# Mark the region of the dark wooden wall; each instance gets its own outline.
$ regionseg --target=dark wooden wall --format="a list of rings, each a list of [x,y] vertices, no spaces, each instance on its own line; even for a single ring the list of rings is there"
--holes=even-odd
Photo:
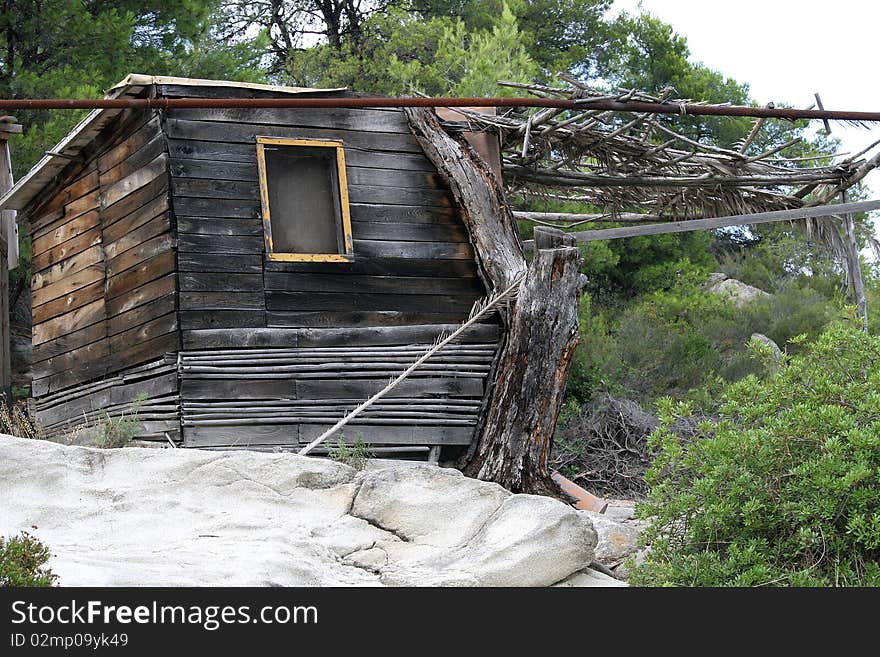
[[[167,146],[158,114],[140,111],[124,113],[107,127],[81,155],[81,160],[70,165],[56,188],[46,192],[28,212],[33,248],[32,298],[34,361],[33,395],[38,399],[38,415],[51,433],[66,411],[44,412],[56,399],[64,399],[64,390],[85,385],[179,350],[173,216],[171,212]]]
[[[474,300],[486,293],[476,273],[474,258],[464,225],[454,213],[446,187],[410,133],[403,112],[398,110],[284,109],[179,110],[168,110],[165,120],[171,164],[173,201],[180,233],[181,321],[187,348],[199,347],[194,329],[257,327],[332,327],[448,323],[465,318]],[[257,136],[341,139],[345,145],[355,257],[354,263],[274,263],[264,259],[255,141]]]
[[[440,335],[466,318],[474,301],[485,294],[464,225],[454,209],[447,188],[411,134],[402,111],[395,110],[172,110],[152,114],[130,113],[109,127],[33,213],[35,382],[38,416],[52,433],[97,416],[102,407],[117,415],[127,411],[137,394],[147,397],[140,410],[146,438],[182,437],[186,446],[209,448],[294,448],[308,442],[400,372]],[[351,263],[279,263],[265,259],[257,170],[255,136],[340,139],[345,147],[355,258]],[[383,450],[425,449],[430,445],[466,446],[474,436],[499,338],[499,327],[490,322],[477,327],[347,429],[347,441],[361,436]],[[247,89],[158,87],[158,96],[257,95]]]

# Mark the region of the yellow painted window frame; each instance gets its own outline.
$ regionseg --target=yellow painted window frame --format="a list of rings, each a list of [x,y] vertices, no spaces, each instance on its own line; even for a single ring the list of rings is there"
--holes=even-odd
[[[267,258],[272,261],[291,262],[351,262],[354,257],[345,158],[343,142],[338,140],[326,140],[295,138],[264,137],[258,136],[256,141],[263,228]],[[283,253],[275,252],[273,246],[266,161],[264,149],[265,145],[317,147],[336,148],[336,153],[338,188],[344,253],[313,254],[309,253]]]

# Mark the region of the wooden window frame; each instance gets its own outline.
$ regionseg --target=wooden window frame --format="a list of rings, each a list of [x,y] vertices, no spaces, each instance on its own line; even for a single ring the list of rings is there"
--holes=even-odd
[[[345,157],[342,141],[299,138],[285,138],[257,136],[256,141],[263,228],[267,258],[272,261],[289,262],[350,262],[354,259]],[[342,243],[343,253],[327,253],[323,254],[276,252],[273,247],[266,160],[264,149],[265,145],[314,147],[335,149],[337,168],[337,187],[340,215],[334,220],[341,220]]]

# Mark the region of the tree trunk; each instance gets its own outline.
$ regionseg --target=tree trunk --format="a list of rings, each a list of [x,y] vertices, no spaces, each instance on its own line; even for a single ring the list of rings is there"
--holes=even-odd
[[[508,331],[496,363],[474,453],[464,472],[480,479],[497,482],[512,491],[563,496],[557,485],[551,480],[548,465],[556,421],[562,403],[567,377],[578,336],[577,308],[580,284],[580,256],[573,239],[554,229],[536,229],[536,252],[531,265],[526,264],[516,223],[499,181],[489,166],[460,138],[452,137],[443,130],[433,112],[418,108],[405,108],[410,124],[426,155],[446,179],[468,230],[485,283],[495,292],[503,290],[528,270],[515,303],[500,313]]]

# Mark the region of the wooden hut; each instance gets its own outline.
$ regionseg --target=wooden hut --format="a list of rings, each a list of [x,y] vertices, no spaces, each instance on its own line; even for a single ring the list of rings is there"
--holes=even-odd
[[[97,420],[105,412],[118,417],[137,403],[142,439],[202,448],[297,448],[315,437],[413,361],[440,333],[466,319],[474,301],[486,294],[466,229],[442,178],[423,153],[401,109],[95,109],[0,200],[0,208],[17,210],[33,244],[33,391],[38,419],[51,436]],[[376,453],[428,454],[431,448],[470,445],[485,402],[488,378],[501,336],[498,324],[479,324],[454,346],[450,346],[345,430],[345,440],[365,439]],[[347,92],[176,78],[130,75],[109,93],[113,98],[341,96]]]

